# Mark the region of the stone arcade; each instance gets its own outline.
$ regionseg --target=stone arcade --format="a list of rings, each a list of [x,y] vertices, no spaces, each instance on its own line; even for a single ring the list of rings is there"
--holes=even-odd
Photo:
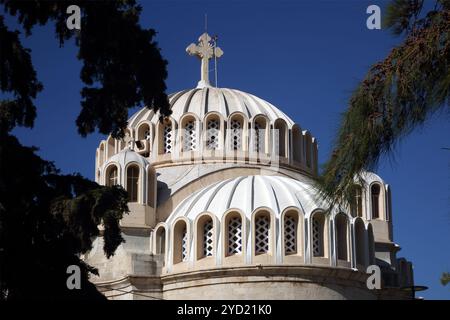
[[[100,276],[91,279],[109,299],[372,299],[411,298],[411,293],[401,288],[413,285],[412,263],[395,257],[399,247],[393,240],[390,187],[377,174],[365,173],[366,186],[355,193],[355,202],[346,209],[325,214],[326,204],[317,198],[313,186],[313,179],[318,170],[318,143],[311,134],[269,102],[240,90],[211,87],[208,77],[208,61],[224,54],[205,32],[199,39],[199,45],[191,44],[187,49],[189,54],[198,56],[202,60],[201,79],[196,88],[180,91],[169,96],[172,115],[162,122],[152,109],[143,108],[129,119],[125,140],[116,140],[111,137],[101,142],[96,152],[96,181],[103,185],[119,184],[128,190],[130,214],[124,217],[121,224],[126,242],[118,248],[114,257],[108,260],[103,254],[101,237],[95,240],[94,247],[85,257],[86,261],[99,269]],[[369,290],[366,285],[366,267],[373,264],[379,265],[382,271],[382,290]]]

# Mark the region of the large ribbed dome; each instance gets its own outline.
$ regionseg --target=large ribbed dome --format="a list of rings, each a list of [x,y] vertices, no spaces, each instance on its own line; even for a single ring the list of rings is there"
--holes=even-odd
[[[324,205],[318,202],[315,196],[313,185],[286,177],[278,176],[243,176],[237,178],[225,180],[208,186],[198,191],[187,198],[181,203],[175,209],[167,222],[170,223],[178,217],[186,217],[193,221],[200,213],[209,212],[221,219],[224,213],[231,209],[239,209],[250,219],[255,209],[264,207],[273,211],[278,218],[284,210],[291,207],[301,209],[307,215],[316,209],[320,208]]]
[[[271,123],[278,119],[283,119],[287,124],[290,129],[295,124],[292,120],[275,106],[268,102],[251,94],[234,89],[207,87],[184,90],[170,95],[169,100],[173,119],[178,122],[183,114],[190,113],[197,115],[202,120],[206,114],[213,111],[218,112],[226,118],[235,112],[242,112],[249,120],[258,115],[266,115]],[[149,120],[156,124],[160,116],[147,108],[143,108],[132,116],[129,120],[129,127],[135,127],[141,120]]]

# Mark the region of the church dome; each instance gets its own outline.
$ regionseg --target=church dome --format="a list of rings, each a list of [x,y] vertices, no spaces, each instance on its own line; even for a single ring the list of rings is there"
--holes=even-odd
[[[231,115],[235,113],[242,113],[249,121],[259,115],[265,116],[272,124],[279,119],[284,120],[289,128],[292,128],[294,121],[272,104],[260,98],[248,93],[234,89],[210,87],[188,89],[174,93],[169,96],[169,102],[172,113],[171,117],[179,124],[183,115],[187,114],[191,114],[203,120],[208,113],[216,112],[222,115],[226,119]],[[132,116],[129,120],[129,127],[135,127],[143,120],[149,120],[156,125],[159,119],[159,114],[147,108],[143,108]]]
[[[129,149],[130,148],[127,148],[114,155],[105,162],[102,167],[103,169],[107,167],[111,164],[114,164],[120,166],[121,168],[125,168],[128,164],[133,163],[137,164],[141,167],[146,168],[149,163],[145,158],[134,151]]]
[[[180,217],[185,217],[191,220],[195,220],[197,216],[205,212],[213,213],[218,219],[222,219],[223,214],[227,212],[231,209],[237,209],[244,213],[246,217],[250,220],[253,212],[259,208],[265,208],[271,210],[278,218],[288,208],[298,208],[308,216],[312,212],[317,209],[326,206],[316,200],[313,185],[286,177],[278,176],[243,176],[237,178],[225,180],[208,186],[196,192],[179,204],[167,221],[170,222]]]

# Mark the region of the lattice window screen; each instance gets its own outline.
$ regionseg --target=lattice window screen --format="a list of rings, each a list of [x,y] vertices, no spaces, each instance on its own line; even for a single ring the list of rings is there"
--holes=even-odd
[[[254,151],[259,152],[263,152],[265,151],[264,146],[265,142],[264,131],[265,128],[262,127],[260,123],[256,122],[255,121],[255,126],[254,130],[255,134],[254,143]]]
[[[183,147],[183,151],[192,151],[196,150],[196,146],[197,142],[196,133],[195,122],[196,121],[193,120],[189,121],[185,124],[184,132]]]
[[[219,126],[219,121],[216,119],[212,119],[214,120],[209,120],[207,126],[207,132],[206,145],[207,149],[212,150],[217,150],[219,147],[219,132],[220,127]]]
[[[231,123],[231,136],[232,150],[240,150],[242,146],[242,129],[241,122],[238,120],[232,120]]]
[[[313,218],[313,228],[312,232],[313,244],[313,255],[316,256],[323,256],[322,235],[321,221],[317,218]]]
[[[212,220],[210,220],[204,224],[203,235],[203,256],[207,257],[208,256],[212,256],[213,254],[213,224]]]
[[[173,136],[172,127],[170,123],[164,126],[164,153],[172,153],[172,148]]]
[[[255,253],[259,254],[262,253],[267,253],[269,250],[269,236],[270,222],[268,217],[264,216],[262,217],[257,217],[255,221]]]
[[[293,254],[297,252],[297,236],[296,219],[291,216],[286,216],[285,218],[284,233],[284,238],[285,254]]]
[[[188,259],[188,237],[186,227],[183,231],[182,244],[182,261],[187,261]]]
[[[242,223],[241,218],[237,217],[234,217],[229,220],[228,229],[228,253],[229,255],[234,254],[238,254],[242,252]]]

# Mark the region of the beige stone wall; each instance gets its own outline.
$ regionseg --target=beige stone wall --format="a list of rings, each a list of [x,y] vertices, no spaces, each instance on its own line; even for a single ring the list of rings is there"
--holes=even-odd
[[[235,299],[239,300],[258,299],[265,300],[286,299],[290,300],[297,299],[377,299],[376,294],[365,287],[366,274],[352,270],[338,268],[311,266],[254,266],[216,269],[185,273],[174,274],[162,277],[164,299]]]

